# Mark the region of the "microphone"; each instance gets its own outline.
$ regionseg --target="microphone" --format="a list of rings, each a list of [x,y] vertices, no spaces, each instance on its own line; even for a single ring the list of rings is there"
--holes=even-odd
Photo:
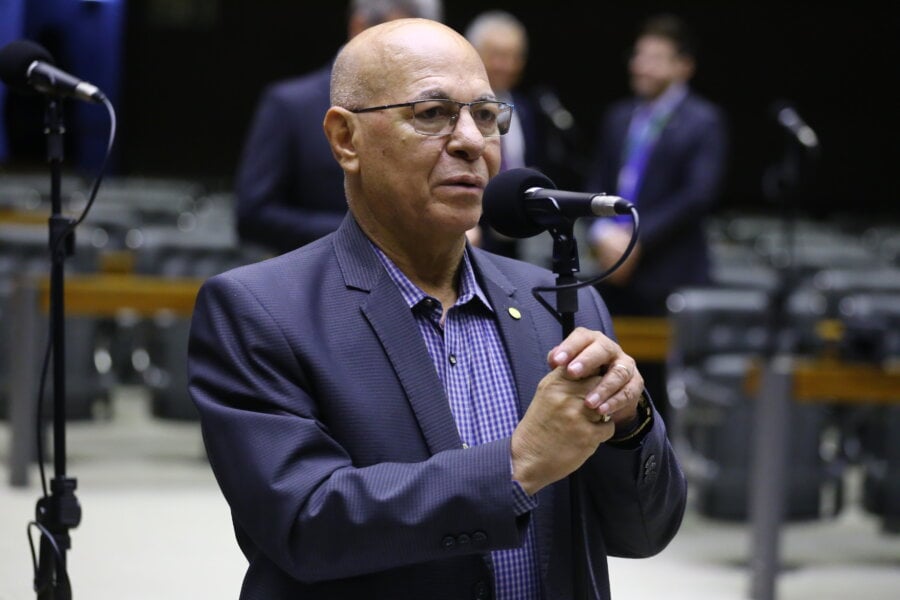
[[[538,104],[542,111],[558,130],[565,131],[570,130],[575,124],[573,115],[565,108],[556,94],[553,90],[545,86],[541,86],[535,91],[538,99]]]
[[[817,150],[819,145],[818,137],[811,127],[806,124],[793,107],[788,102],[780,101],[773,104],[772,111],[778,123],[783,127],[804,147],[809,150]]]
[[[594,216],[605,217],[630,214],[633,204],[622,198],[603,194],[557,190],[552,180],[537,170],[525,168],[517,168],[502,172],[489,181],[483,194],[483,212],[488,221],[497,232],[512,238],[526,238],[583,216]]]
[[[106,97],[97,87],[55,67],[53,58],[45,48],[29,40],[18,40],[8,44],[0,50],[0,79],[12,89],[26,94],[34,90],[43,94],[72,97],[89,102],[102,103]]]

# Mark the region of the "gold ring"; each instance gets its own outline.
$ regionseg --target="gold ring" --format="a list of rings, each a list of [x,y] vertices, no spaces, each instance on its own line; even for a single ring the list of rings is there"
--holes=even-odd
[[[601,416],[600,423],[608,423],[611,419],[611,415],[607,414],[605,414]]]
[[[618,367],[622,369],[623,370],[625,374],[627,379],[631,379],[632,375],[630,368],[622,363],[617,363],[612,364],[612,368]]]

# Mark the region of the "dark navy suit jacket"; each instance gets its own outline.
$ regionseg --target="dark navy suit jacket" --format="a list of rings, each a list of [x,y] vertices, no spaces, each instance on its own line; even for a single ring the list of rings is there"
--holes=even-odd
[[[546,128],[536,105],[530,96],[516,90],[512,95],[512,99],[519,122],[521,124],[525,150],[524,161],[526,167],[543,170],[546,164]]]
[[[640,220],[641,258],[629,286],[634,296],[664,312],[665,297],[678,286],[701,285],[709,282],[710,260],[704,225],[706,216],[717,202],[726,171],[728,155],[727,126],[721,111],[711,103],[690,92],[675,109],[652,150],[637,197],[628,199],[636,202]],[[588,190],[616,193],[616,182],[623,158],[623,150],[635,101],[629,100],[615,104],[605,115],[592,168],[586,186]]]
[[[337,232],[296,251],[210,278],[200,290],[193,318],[189,350],[190,392],[200,412],[204,439],[214,473],[231,508],[238,541],[250,563],[240,598],[266,600],[369,598],[402,599],[492,598],[490,551],[520,545],[529,518],[536,528],[541,572],[547,599],[570,599],[571,541],[569,483],[561,481],[538,492],[538,508],[517,519],[512,502],[509,438],[464,449],[440,381],[411,312],[353,218],[348,216]],[[586,515],[594,573],[608,598],[607,554],[640,558],[660,551],[678,530],[685,506],[686,484],[659,418],[638,447],[629,449],[602,445],[581,469],[587,495]],[[554,276],[544,269],[470,248],[475,272],[492,305],[511,364],[523,414],[547,369],[546,353],[561,340],[560,324],[531,296],[532,286],[552,284]],[[595,290],[583,289],[576,323],[612,334],[610,317]]]
[[[252,242],[278,253],[294,249],[337,229],[347,209],[343,185],[343,172],[334,158],[323,130],[324,115],[330,107],[329,92],[331,64],[304,77],[282,81],[267,88],[260,101],[244,147],[236,179],[236,209],[238,233],[242,240]]]

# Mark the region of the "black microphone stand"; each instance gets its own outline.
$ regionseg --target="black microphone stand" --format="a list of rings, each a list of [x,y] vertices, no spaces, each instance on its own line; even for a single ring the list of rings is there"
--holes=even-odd
[[[573,233],[573,222],[567,220],[563,223],[548,229],[553,239],[552,271],[557,275],[556,284],[559,289],[556,290],[557,303],[556,308],[562,327],[562,335],[564,340],[574,329],[574,318],[578,308],[577,289],[570,285],[578,282],[574,274],[580,271],[576,239]]]
[[[801,144],[794,135],[788,137],[781,163],[770,168],[764,180],[764,192],[768,199],[779,203],[784,240],[784,256],[776,256],[777,280],[770,301],[767,343],[764,351],[761,382],[755,407],[754,426],[756,430],[752,452],[750,515],[752,526],[751,557],[751,597],[755,600],[775,600],[777,575],[780,569],[779,532],[786,510],[787,466],[789,462],[789,421],[791,412],[793,373],[792,363],[796,348],[796,340],[789,327],[787,302],[799,279],[794,254],[797,207],[817,154]]]
[[[63,137],[65,129],[63,124],[61,98],[51,97],[47,103],[45,129],[47,137],[47,154],[51,175],[51,215],[49,219],[49,242],[51,266],[50,289],[50,331],[53,362],[53,454],[55,475],[51,482],[50,493],[38,500],[36,508],[36,521],[42,533],[34,587],[38,600],[70,600],[72,596],[66,565],[66,553],[71,544],[69,529],[77,526],[81,519],[81,509],[74,492],[77,485],[76,479],[66,477],[66,404],[64,278],[65,258],[74,254],[74,220],[61,215],[61,169],[64,152]],[[42,428],[40,420],[37,427]]]
[[[574,331],[575,314],[578,309],[578,290],[570,284],[578,283],[575,274],[580,271],[576,239],[573,232],[574,222],[563,219],[548,230],[553,239],[552,271],[557,275],[556,306],[557,316],[562,326],[562,340]],[[578,471],[569,474],[571,523],[572,528],[573,600],[582,600],[588,597],[588,578],[590,566],[588,563],[587,540],[582,511],[582,498],[583,488]],[[594,585],[595,597],[599,592]]]

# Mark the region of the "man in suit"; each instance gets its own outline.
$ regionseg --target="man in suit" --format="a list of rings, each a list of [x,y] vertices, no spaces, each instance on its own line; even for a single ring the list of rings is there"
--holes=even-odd
[[[703,219],[717,202],[725,174],[728,150],[725,119],[720,109],[691,90],[688,84],[695,71],[695,45],[684,21],[670,14],[649,18],[639,31],[629,63],[630,82],[634,96],[613,105],[604,116],[593,163],[584,189],[620,195],[635,203],[640,217],[640,236],[630,257],[599,287],[613,314],[666,315],[666,297],[678,287],[710,283],[710,261]],[[597,220],[591,230],[591,243],[601,269],[607,269],[619,259],[632,235],[630,219],[620,222]],[[663,413],[666,402],[664,376],[661,365],[644,365],[648,388]]]
[[[322,133],[321,122],[329,106],[329,86],[332,64],[329,64],[307,75],[278,82],[267,88],[260,99],[238,166],[236,181],[236,221],[239,238],[276,253],[288,251],[319,238],[337,228],[347,210],[342,181],[342,171],[332,157],[328,142]],[[421,17],[440,21],[443,17],[443,0],[351,0],[348,11],[348,40],[371,25],[402,17]]]
[[[614,340],[609,313],[594,288],[581,289],[577,328],[562,341],[557,320],[532,297],[532,287],[553,283],[550,271],[468,246],[465,233],[480,219],[483,188],[500,167],[500,136],[509,129],[510,106],[496,100],[477,52],[457,32],[433,21],[405,18],[370,28],[347,43],[336,59],[324,128],[335,158],[344,172],[349,213],[336,232],[293,252],[210,278],[199,292],[189,344],[190,389],[200,413],[204,439],[213,470],[232,511],[238,542],[250,562],[240,598],[265,600],[358,598],[421,599],[495,598],[520,600],[572,598],[572,544],[585,543],[599,598],[609,598],[606,555],[647,556],[660,551],[677,532],[685,508],[686,482],[644,388],[636,363]],[[583,531],[572,527],[569,475],[577,470],[581,478]]]
[[[514,104],[515,108],[509,132],[503,136],[501,143],[501,170],[522,167],[528,167],[544,170],[545,160],[545,134],[542,120],[529,96],[517,89],[527,61],[528,47],[528,36],[524,25],[513,14],[498,10],[490,10],[477,15],[466,28],[465,36],[481,56],[492,88],[498,99]],[[518,241],[499,234],[483,221],[473,239],[480,239],[480,247],[492,252],[515,258],[518,254]]]

